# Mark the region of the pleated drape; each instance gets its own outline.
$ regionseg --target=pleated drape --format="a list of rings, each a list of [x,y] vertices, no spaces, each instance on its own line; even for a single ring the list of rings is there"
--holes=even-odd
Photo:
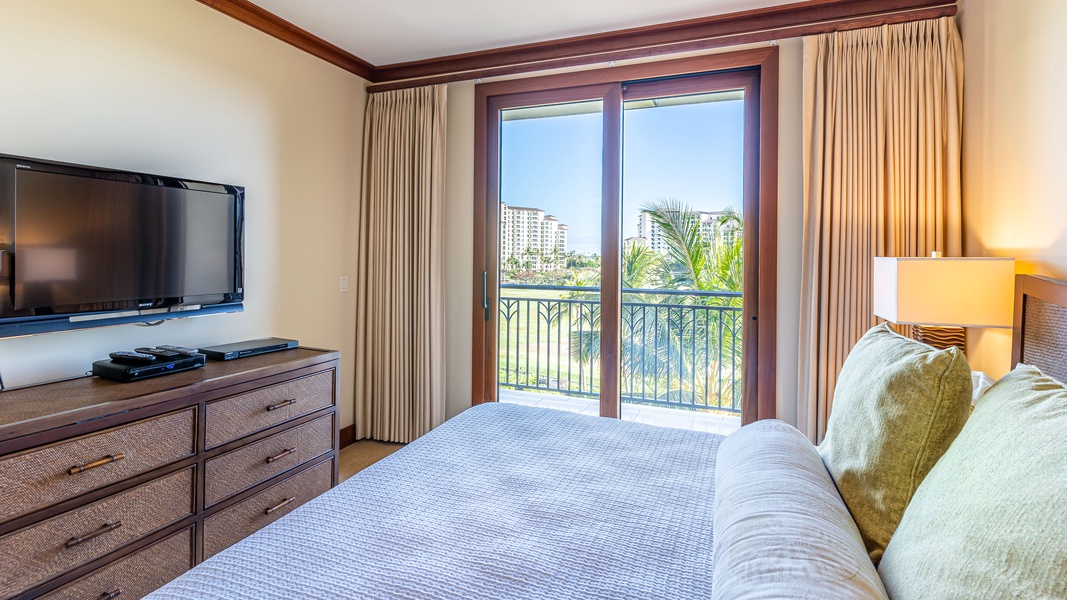
[[[962,44],[953,18],[938,19],[806,37],[804,41],[804,154],[805,196],[799,378],[797,405],[798,427],[816,442],[823,438],[837,376],[845,357],[864,332],[876,323],[871,309],[873,256],[928,256],[931,251],[941,251],[948,257],[962,254],[960,175],[963,86]]]
[[[408,443],[441,423],[445,415],[442,231],[446,106],[446,86],[432,86],[369,94],[364,124],[363,181],[359,218],[355,368],[355,437]]]

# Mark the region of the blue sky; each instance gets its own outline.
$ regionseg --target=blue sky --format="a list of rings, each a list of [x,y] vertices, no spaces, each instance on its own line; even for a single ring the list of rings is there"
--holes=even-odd
[[[643,203],[657,197],[676,198],[699,210],[741,209],[742,187],[742,101],[730,101],[630,110],[624,112],[623,238],[636,235],[637,216]],[[590,114],[507,121],[502,124],[501,200],[510,205],[542,208],[569,226],[569,250],[599,254],[600,240],[601,140],[601,114]]]

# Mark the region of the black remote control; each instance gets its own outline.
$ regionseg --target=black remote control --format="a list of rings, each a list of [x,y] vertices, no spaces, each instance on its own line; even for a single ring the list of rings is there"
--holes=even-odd
[[[195,348],[185,347],[181,346],[171,345],[158,345],[156,348],[161,350],[165,350],[175,352],[182,355],[191,355],[196,353],[199,351]]]
[[[178,352],[157,348],[139,347],[134,350],[140,353],[146,354],[165,359],[168,359],[180,356],[182,355]]]
[[[138,352],[124,351],[118,351],[109,353],[110,359],[116,363],[138,365],[153,363],[157,358],[150,354]]]

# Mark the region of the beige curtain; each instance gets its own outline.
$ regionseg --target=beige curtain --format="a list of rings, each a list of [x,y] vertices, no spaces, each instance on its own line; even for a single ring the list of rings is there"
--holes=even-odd
[[[369,94],[364,129],[362,198],[359,213],[355,371],[355,437],[408,443],[443,422],[445,409],[442,267],[442,226],[446,108],[446,86],[433,86]]]
[[[876,322],[872,313],[871,274],[874,256],[928,256],[934,249],[958,257],[962,250],[960,180],[963,73],[962,44],[953,18],[945,18],[808,37],[804,39],[804,151],[805,197],[799,376],[797,415],[798,427],[814,441],[821,441],[831,407],[834,385],[843,361],[859,337]]]

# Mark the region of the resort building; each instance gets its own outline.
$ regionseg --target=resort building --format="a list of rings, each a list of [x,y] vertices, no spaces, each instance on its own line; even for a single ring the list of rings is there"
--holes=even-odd
[[[506,266],[511,259],[522,268],[535,271],[547,271],[562,268],[566,261],[568,227],[552,215],[546,215],[543,209],[536,208],[509,206],[501,201],[500,210],[500,235],[501,263]]]

